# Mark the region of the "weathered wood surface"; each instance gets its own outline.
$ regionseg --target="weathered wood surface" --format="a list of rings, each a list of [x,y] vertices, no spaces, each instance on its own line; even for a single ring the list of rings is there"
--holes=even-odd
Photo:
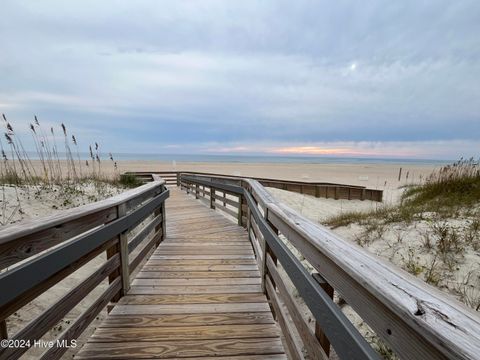
[[[208,360],[213,358],[238,360],[257,359],[276,360],[286,358],[278,327],[274,320],[266,298],[262,292],[260,275],[253,251],[245,230],[218,213],[176,189],[171,189],[171,197],[166,204],[167,236],[134,279],[130,291],[118,303],[77,355],[76,359],[150,359],[161,358],[172,359],[183,358]]]
[[[292,209],[274,199],[268,191],[256,181],[245,179],[245,186],[250,189],[254,197],[267,212],[267,220],[283,234],[346,301],[401,358],[416,359],[477,359],[480,352],[480,318],[478,314],[439,290],[423,282],[402,270],[341,238],[330,231],[307,219]]]
[[[152,196],[161,192],[161,186],[164,182],[162,179],[157,181],[132,189],[110,198],[101,201],[67,210],[45,217],[40,217],[3,227],[0,231],[0,269],[6,268],[20,261],[28,258],[79,235],[87,232],[98,226],[105,224],[119,218],[117,206],[122,206],[124,215]]]

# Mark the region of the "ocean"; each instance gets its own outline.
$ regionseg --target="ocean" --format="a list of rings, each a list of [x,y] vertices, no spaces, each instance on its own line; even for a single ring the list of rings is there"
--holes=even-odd
[[[258,155],[212,155],[190,154],[136,154],[121,153],[113,155],[116,160],[122,161],[147,160],[147,161],[184,162],[241,163],[285,163],[330,164],[336,164],[340,163],[351,164],[407,164],[430,165],[440,165],[452,163],[453,160],[414,159],[384,158],[368,158],[346,157],[292,156]]]
[[[355,157],[299,156],[263,155],[244,155],[180,154],[164,154],[120,153],[112,153],[113,157],[115,161],[155,161],[172,162],[174,161],[178,163],[185,162],[229,163],[287,163],[310,164],[407,164],[430,165],[442,165],[454,162],[454,160],[420,159],[385,158],[373,157],[369,158]],[[102,161],[110,161],[110,154],[103,152],[99,154]],[[82,160],[90,160],[90,154],[81,152],[79,155]],[[33,152],[27,152],[30,159],[38,159],[38,154]],[[65,159],[65,153],[59,153],[60,159]],[[77,159],[77,153],[72,153],[74,159]]]

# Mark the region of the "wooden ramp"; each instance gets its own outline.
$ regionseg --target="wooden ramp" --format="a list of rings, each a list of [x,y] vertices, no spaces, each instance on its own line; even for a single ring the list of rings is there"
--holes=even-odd
[[[286,359],[278,327],[274,320],[266,298],[261,289],[261,278],[246,231],[241,227],[175,188],[170,188],[171,196],[166,203],[167,225],[167,236],[135,278],[127,295],[122,298],[77,355],[76,359],[176,359],[180,358],[199,359],[266,359],[271,360]]]

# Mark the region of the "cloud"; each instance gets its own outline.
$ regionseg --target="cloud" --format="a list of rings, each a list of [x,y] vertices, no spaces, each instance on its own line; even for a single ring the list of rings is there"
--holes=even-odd
[[[0,109],[15,121],[28,123],[34,113],[53,123],[67,122],[87,136],[102,137],[112,150],[121,149],[121,144],[136,143],[147,153],[173,145],[206,151],[229,150],[255,148],[270,151],[267,143],[278,149],[300,149],[318,144],[361,143],[377,144],[371,152],[394,156],[439,155],[451,157],[457,154],[458,144],[473,144],[480,136],[480,110],[478,106],[480,69],[480,4],[475,1],[405,1],[387,4],[375,1],[355,2],[280,1],[272,2],[244,1],[167,1],[109,2],[11,1],[2,3],[4,15],[0,24],[2,51],[0,58]],[[414,153],[396,150],[395,144],[418,144]],[[443,151],[436,143],[451,144]]]

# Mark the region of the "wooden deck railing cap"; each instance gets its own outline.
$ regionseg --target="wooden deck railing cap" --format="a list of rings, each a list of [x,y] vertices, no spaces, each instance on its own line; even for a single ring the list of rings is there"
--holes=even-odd
[[[155,181],[127,191],[104,200],[70,209],[49,216],[27,220],[16,224],[8,225],[0,229],[0,244],[8,242],[20,237],[28,235],[45,229],[50,228],[81,217],[109,208],[122,204],[165,183],[164,179],[160,179]]]

